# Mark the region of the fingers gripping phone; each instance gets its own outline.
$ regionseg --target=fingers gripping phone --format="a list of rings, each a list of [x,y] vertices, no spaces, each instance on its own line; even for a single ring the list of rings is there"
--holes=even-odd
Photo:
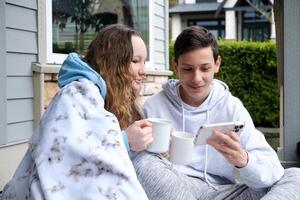
[[[231,132],[231,131],[236,133],[238,136],[241,133],[244,127],[245,123],[240,121],[234,121],[236,122],[231,122],[217,123],[204,125],[200,127],[195,138],[194,143],[197,145],[203,145],[207,143],[207,139],[209,139],[212,135],[213,130],[217,130],[222,132],[225,134]]]

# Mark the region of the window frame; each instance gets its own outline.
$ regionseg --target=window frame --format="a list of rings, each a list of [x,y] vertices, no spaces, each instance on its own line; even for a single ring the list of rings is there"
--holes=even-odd
[[[52,0],[46,0],[46,10],[45,8],[46,16],[46,63],[51,64],[62,64],[65,59],[67,58],[67,54],[53,53],[52,38],[53,38],[52,31]],[[151,1],[149,1],[148,8],[148,16],[149,14],[148,21],[149,40],[148,43],[148,52],[149,52],[147,61],[146,62],[146,68],[149,68],[151,65],[151,50],[152,52],[151,45],[151,35],[153,34],[151,30],[150,32],[151,20]]]
[[[68,54],[65,54],[53,53],[52,38],[53,38],[52,31],[52,0],[46,0],[46,24],[47,28],[46,35],[47,43],[46,41],[47,59],[47,63],[49,63],[62,64],[65,59],[66,59],[67,55]]]
[[[245,31],[250,32],[252,32],[252,41],[257,41],[261,42],[270,40],[271,34],[271,24],[267,19],[261,18],[260,17],[256,15],[255,11],[247,12],[247,13],[244,10],[242,13],[242,40],[246,40],[248,41],[251,39],[247,38],[246,39]],[[251,31],[255,31],[259,30],[268,35],[265,37],[262,35],[256,35]],[[247,17],[244,15],[248,14],[246,13],[254,14],[254,17]]]

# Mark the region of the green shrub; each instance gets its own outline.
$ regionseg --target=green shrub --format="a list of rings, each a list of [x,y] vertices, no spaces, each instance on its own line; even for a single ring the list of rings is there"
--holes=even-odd
[[[277,82],[277,76],[276,53],[275,44],[271,42],[248,42],[244,41],[240,42],[234,41],[218,41],[219,49],[222,60],[221,68],[218,74],[215,75],[215,78],[222,80],[228,85],[232,94],[240,99],[249,112],[256,126],[269,127],[279,127],[279,90]],[[173,43],[170,43],[170,61],[172,60],[174,55],[173,48]]]
[[[174,56],[174,47],[173,49],[174,45],[174,43],[172,40],[169,44],[169,62],[170,70],[174,72],[173,62]],[[177,75],[174,73],[168,78],[177,79],[178,79]]]

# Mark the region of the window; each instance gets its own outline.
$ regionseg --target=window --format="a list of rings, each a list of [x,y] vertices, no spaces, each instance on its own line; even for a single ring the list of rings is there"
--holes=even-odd
[[[195,19],[189,19],[187,23],[188,26],[194,26],[192,25],[202,26],[209,30],[212,33],[216,39],[224,39],[225,37],[225,20],[223,19],[209,19],[205,20]]]
[[[47,10],[53,11],[47,13],[47,23],[48,27],[47,36],[47,63],[62,63],[68,53],[73,51],[80,53],[87,47],[96,34],[103,26],[116,23],[125,24],[140,32],[148,48],[149,48],[149,1],[141,0],[129,0],[125,1],[115,0],[47,0]]]
[[[256,12],[252,11],[244,11],[242,17],[243,15],[242,32],[242,40],[255,41],[265,41],[270,39],[271,29],[271,24],[264,17],[257,14]]]

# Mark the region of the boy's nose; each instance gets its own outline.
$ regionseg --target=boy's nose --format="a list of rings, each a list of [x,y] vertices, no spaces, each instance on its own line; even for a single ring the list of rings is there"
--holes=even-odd
[[[197,82],[202,81],[203,77],[202,71],[201,73],[200,71],[196,70],[193,75],[192,81],[193,80],[195,82]]]

